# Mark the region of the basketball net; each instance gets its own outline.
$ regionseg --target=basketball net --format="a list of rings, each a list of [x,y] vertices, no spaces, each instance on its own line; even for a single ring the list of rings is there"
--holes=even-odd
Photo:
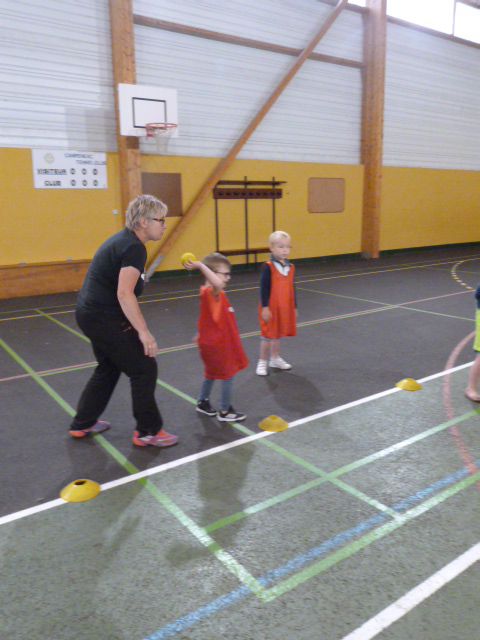
[[[157,151],[164,156],[167,153],[170,140],[177,129],[178,124],[172,123],[149,123],[145,125],[146,135],[146,140],[154,140],[156,145]]]

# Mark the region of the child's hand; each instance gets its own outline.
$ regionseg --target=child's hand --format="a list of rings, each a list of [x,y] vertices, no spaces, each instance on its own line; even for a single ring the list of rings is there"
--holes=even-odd
[[[184,263],[184,267],[188,270],[200,269],[201,268],[200,265],[203,264],[197,261],[188,261]]]
[[[269,308],[270,307],[262,307],[261,313],[261,317],[263,321],[267,323],[270,321],[271,317],[271,312]]]

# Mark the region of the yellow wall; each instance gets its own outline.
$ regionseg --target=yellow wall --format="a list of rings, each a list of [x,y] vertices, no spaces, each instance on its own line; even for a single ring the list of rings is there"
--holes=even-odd
[[[410,168],[383,168],[381,250],[393,249],[480,241],[480,172],[453,170],[441,170]]]
[[[90,258],[102,240],[122,228],[118,171],[117,154],[108,154],[107,167],[109,188],[105,190],[34,190],[31,153],[30,149],[0,149],[0,181],[1,185],[0,216],[0,265],[52,262]],[[120,212],[117,216],[112,213],[115,209]]]
[[[101,242],[122,227],[117,154],[107,154],[108,190],[34,190],[31,154],[29,149],[0,149],[1,200],[0,231],[0,266],[90,259]],[[292,259],[360,252],[363,168],[359,166],[237,160],[222,179],[269,180],[273,177],[287,182],[283,187],[283,198],[277,201],[277,227],[291,233],[293,242]],[[479,241],[480,172],[384,168],[381,250],[441,244]],[[150,172],[176,172],[182,174],[183,208],[187,208],[205,180],[217,164],[217,159],[205,158],[142,156],[142,170]],[[180,269],[179,256],[189,250],[200,257],[215,249],[214,201],[210,198],[162,263],[161,270]],[[328,214],[311,214],[307,212],[307,186],[309,177],[344,177],[346,186],[346,204],[344,213]],[[221,249],[240,248],[244,244],[243,201],[222,200],[220,207]],[[265,245],[271,229],[271,201],[249,201],[250,241],[251,246]],[[167,226],[172,229],[178,219],[170,218]],[[150,254],[157,248],[151,245]],[[244,262],[242,257],[233,262]]]
[[[242,180],[246,175],[249,180],[282,180],[283,198],[276,201],[276,226],[291,233],[293,246],[292,258],[352,253],[360,251],[361,205],[363,167],[343,165],[325,165],[263,161],[251,161],[237,160],[222,179],[227,180]],[[202,158],[143,156],[142,169],[149,172],[177,172],[182,173],[183,205],[185,211],[217,164],[217,159]],[[209,199],[199,212],[191,226],[187,228],[162,264],[162,270],[179,269],[179,256],[188,250],[200,258],[215,249],[214,199]],[[309,177],[344,177],[346,185],[346,206],[344,213],[328,214],[311,214],[307,212],[307,186]],[[244,202],[235,200],[220,200],[219,204],[220,248],[225,250],[244,247]],[[272,229],[271,201],[251,200],[249,204],[249,236],[250,246],[265,246]],[[245,262],[243,256],[231,262]],[[169,226],[176,224],[175,219],[169,219]]]

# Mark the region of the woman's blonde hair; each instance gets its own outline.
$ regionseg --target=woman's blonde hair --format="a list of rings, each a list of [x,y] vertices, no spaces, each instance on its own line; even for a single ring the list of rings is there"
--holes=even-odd
[[[126,226],[129,230],[133,230],[139,226],[141,219],[151,219],[157,215],[162,218],[163,218],[167,215],[168,209],[167,205],[157,198],[151,195],[144,194],[138,196],[129,203],[126,215]]]

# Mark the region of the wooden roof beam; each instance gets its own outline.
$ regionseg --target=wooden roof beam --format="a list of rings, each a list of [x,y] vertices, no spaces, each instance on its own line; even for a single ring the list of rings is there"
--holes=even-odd
[[[267,51],[298,57],[302,52],[302,50],[277,44],[205,29],[136,14],[134,14],[133,19],[136,25],[143,26],[200,38]],[[363,68],[363,62],[351,59],[338,57],[319,53],[312,53],[308,59],[355,68]]]

